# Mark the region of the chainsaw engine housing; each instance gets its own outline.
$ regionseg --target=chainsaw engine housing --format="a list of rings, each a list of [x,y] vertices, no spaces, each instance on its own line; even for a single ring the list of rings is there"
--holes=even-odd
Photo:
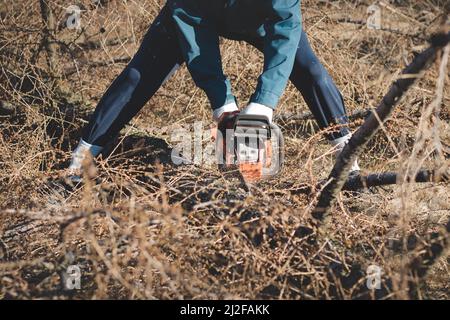
[[[234,127],[234,161],[243,177],[248,182],[256,182],[260,180],[272,177],[280,172],[283,162],[283,146],[284,142],[281,130],[277,125],[270,123],[268,119],[262,116],[256,115],[238,115]]]

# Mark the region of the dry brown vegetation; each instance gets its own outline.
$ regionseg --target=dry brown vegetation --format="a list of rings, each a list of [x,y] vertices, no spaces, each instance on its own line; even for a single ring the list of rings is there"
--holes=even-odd
[[[299,227],[307,224],[319,190],[306,195],[298,191],[305,186],[314,186],[327,177],[333,165],[332,150],[312,120],[280,122],[286,139],[285,169],[278,178],[259,184],[248,194],[236,179],[225,177],[214,168],[195,166],[174,166],[170,160],[170,133],[174,125],[189,124],[197,120],[212,122],[207,97],[195,87],[184,67],[159,92],[124,130],[106,159],[99,159],[88,171],[86,184],[82,188],[70,191],[57,188],[56,181],[68,163],[71,151],[78,141],[81,129],[104,91],[137,49],[141,38],[165,1],[160,0],[126,1],[48,1],[52,14],[42,17],[40,1],[0,1],[0,277],[0,298],[62,298],[205,299],[256,298],[285,299],[399,298],[446,299],[450,297],[449,259],[445,252],[426,267],[426,273],[411,274],[411,267],[437,237],[445,246],[448,242],[450,191],[448,182],[416,184],[400,178],[397,185],[341,193],[333,207],[326,231],[318,235],[306,236]],[[349,114],[375,107],[406,64],[429,44],[425,41],[447,20],[448,0],[424,0],[384,1],[382,8],[383,30],[370,30],[356,22],[366,19],[366,10],[371,1],[327,1],[305,0],[303,4],[303,18],[311,43],[342,91]],[[391,117],[365,149],[361,159],[364,174],[391,171],[405,178],[420,169],[433,169],[441,173],[448,172],[450,146],[448,69],[445,63],[448,46],[402,100]],[[222,50],[225,69],[241,103],[249,98],[261,68],[262,56],[248,45],[224,40]],[[294,87],[289,86],[277,110],[278,115],[298,115],[307,112],[306,105]],[[79,265],[82,272],[82,290],[63,290],[62,275],[69,265]],[[80,30],[67,30],[65,7],[77,3],[83,10]],[[382,290],[367,290],[366,271],[369,265],[378,265],[383,269]],[[356,130],[363,120],[355,118],[351,128]]]

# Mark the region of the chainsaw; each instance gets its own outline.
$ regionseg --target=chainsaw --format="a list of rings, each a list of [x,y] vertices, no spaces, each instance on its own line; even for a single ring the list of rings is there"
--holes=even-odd
[[[257,115],[246,115],[235,112],[226,115],[220,122],[216,132],[216,152],[218,156],[219,164],[219,170],[226,171],[237,169],[244,180],[247,184],[254,183],[270,178],[278,174],[281,170],[283,163],[283,152],[284,142],[282,133],[279,127],[275,124],[270,122],[266,117]]]

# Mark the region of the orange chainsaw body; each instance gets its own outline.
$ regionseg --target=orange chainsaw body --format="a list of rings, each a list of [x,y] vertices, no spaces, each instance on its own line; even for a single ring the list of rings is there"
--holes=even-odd
[[[212,136],[216,143],[216,152],[219,156],[220,163],[219,167],[226,170],[233,168],[237,168],[242,176],[246,183],[255,183],[260,181],[265,178],[272,177],[280,171],[283,159],[282,154],[283,140],[281,131],[275,124],[270,124],[266,119],[262,119],[254,116],[241,116],[236,112],[231,114],[227,114],[219,123],[218,127],[212,130]]]

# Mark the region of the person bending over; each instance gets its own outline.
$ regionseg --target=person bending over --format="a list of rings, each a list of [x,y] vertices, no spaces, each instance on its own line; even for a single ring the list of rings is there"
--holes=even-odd
[[[219,43],[219,37],[246,42],[260,50],[264,56],[264,65],[254,92],[249,102],[239,114],[260,115],[272,121],[273,114],[289,80],[301,93],[321,129],[338,125],[338,129],[326,134],[328,140],[340,151],[352,136],[347,125],[348,121],[342,96],[332,79],[312,50],[302,26],[300,0],[168,0],[144,37],[141,46],[131,61],[113,82],[99,102],[88,124],[84,129],[81,141],[73,153],[69,171],[80,172],[83,160],[88,150],[94,158],[100,154],[106,144],[114,139],[122,128],[133,118],[162,85],[166,81],[171,77],[179,66],[185,63],[196,85],[205,92],[211,104],[213,119],[219,123],[228,114],[238,112],[238,104],[232,90],[229,79],[223,73]],[[352,171],[360,170],[356,160],[352,167]]]

